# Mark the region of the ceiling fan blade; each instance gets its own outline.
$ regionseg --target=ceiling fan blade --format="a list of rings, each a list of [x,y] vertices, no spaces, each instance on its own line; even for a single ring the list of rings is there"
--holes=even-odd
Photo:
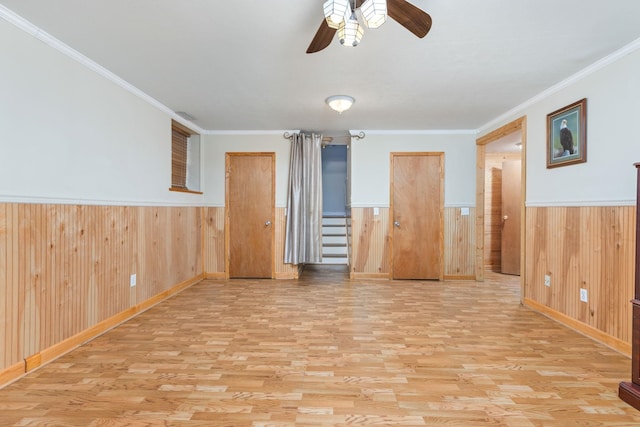
[[[431,28],[432,22],[430,15],[405,0],[387,0],[387,12],[390,17],[395,20],[419,38],[423,38],[428,33]]]
[[[325,19],[323,19],[318,30],[317,31],[306,52],[308,54],[317,52],[327,47],[331,42],[335,34],[336,29],[329,27]]]

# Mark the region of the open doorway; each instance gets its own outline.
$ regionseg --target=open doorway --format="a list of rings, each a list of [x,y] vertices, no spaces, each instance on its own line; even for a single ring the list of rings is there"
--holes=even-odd
[[[322,277],[330,281],[334,279],[339,280],[349,275],[350,201],[350,149],[351,137],[349,132],[324,135],[322,141],[322,152],[321,156],[322,166],[323,205],[322,236],[322,263],[305,265],[301,279]]]
[[[521,173],[522,145],[521,131],[518,130],[486,145],[485,160],[485,222],[484,269],[491,271],[506,274],[520,275],[520,243]]]
[[[346,217],[347,213],[347,145],[323,144],[322,155],[322,175],[323,197],[323,216],[334,217]]]
[[[349,209],[348,194],[349,196],[348,157],[350,138],[342,138],[333,136],[323,138],[322,151],[322,176],[323,198],[323,234],[322,239],[323,245],[322,264],[341,265],[348,266],[348,231]]]
[[[525,226],[526,222],[526,211],[523,206],[526,196],[526,117],[521,117],[477,139],[476,143],[477,157],[476,192],[477,196],[476,201],[477,224],[476,231],[476,280],[483,281],[486,267],[486,241],[489,237],[490,230],[486,224],[491,223],[491,219],[487,220],[488,215],[498,215],[501,229],[503,215],[501,206],[499,211],[491,206],[491,202],[487,201],[487,192],[496,189],[495,185],[486,183],[490,172],[486,162],[488,151],[498,147],[501,142],[514,144],[520,152],[520,169],[521,187],[519,193],[520,220],[519,231],[520,240],[519,244],[521,299],[524,299],[524,278],[526,274],[525,254],[526,242]],[[516,140],[515,135],[519,136],[520,141]],[[493,148],[490,144],[496,144]]]

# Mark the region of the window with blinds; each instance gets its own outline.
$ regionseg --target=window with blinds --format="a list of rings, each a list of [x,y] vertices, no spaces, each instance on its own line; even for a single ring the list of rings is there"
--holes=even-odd
[[[199,190],[200,184],[200,140],[199,135],[193,132],[178,122],[172,121],[171,177],[171,185],[170,190],[188,192],[202,194]]]
[[[172,188],[187,189],[186,176],[187,178],[187,164],[188,142],[190,135],[173,126],[172,129],[172,173],[171,184]]]

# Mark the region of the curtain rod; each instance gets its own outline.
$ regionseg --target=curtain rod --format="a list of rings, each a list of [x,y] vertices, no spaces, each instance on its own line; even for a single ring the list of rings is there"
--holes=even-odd
[[[363,131],[361,131],[357,134],[351,134],[350,137],[359,140],[364,139],[366,135]],[[291,140],[293,138],[293,134],[291,134],[288,132],[284,132],[283,137],[283,138]],[[334,139],[331,137],[323,137],[322,141],[326,141],[330,142]]]

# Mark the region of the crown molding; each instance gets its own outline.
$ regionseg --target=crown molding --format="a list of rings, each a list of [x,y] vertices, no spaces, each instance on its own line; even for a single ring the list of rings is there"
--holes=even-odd
[[[118,76],[36,26],[0,4],[0,18],[1,18],[90,69],[165,113],[175,120],[204,135],[270,135],[281,134],[288,131],[264,130],[226,130],[222,131],[212,130],[206,130],[180,116],[163,104]],[[634,52],[640,48],[640,38],[585,68],[499,116],[477,129],[429,130],[362,130],[368,135],[479,135],[489,131],[505,121],[516,115],[521,114],[523,110],[573,84],[609,65]],[[359,131],[349,130],[353,134],[358,134]]]
[[[1,18],[34,37],[56,50],[117,85],[134,95],[140,98],[156,108],[170,116],[171,118],[200,133],[205,133],[202,128],[180,116],[163,104],[110,71],[90,59],[46,32],[13,12],[4,6],[0,4],[0,18]]]
[[[564,80],[554,85],[528,100],[504,113],[491,121],[482,126],[477,130],[479,135],[492,130],[497,126],[514,117],[522,114],[523,110],[564,89],[591,75],[607,66],[612,64],[634,52],[640,48],[640,38],[639,38],[581,70]]]
[[[455,129],[449,130],[445,129],[439,130],[426,130],[428,129],[420,130],[369,130],[364,129],[360,130],[348,130],[352,135],[356,135],[360,132],[363,132],[367,135],[476,135],[478,131],[475,129]]]
[[[205,130],[202,134],[209,135],[238,136],[249,136],[256,135],[260,136],[269,135],[277,135],[292,134],[300,132],[299,130]]]

